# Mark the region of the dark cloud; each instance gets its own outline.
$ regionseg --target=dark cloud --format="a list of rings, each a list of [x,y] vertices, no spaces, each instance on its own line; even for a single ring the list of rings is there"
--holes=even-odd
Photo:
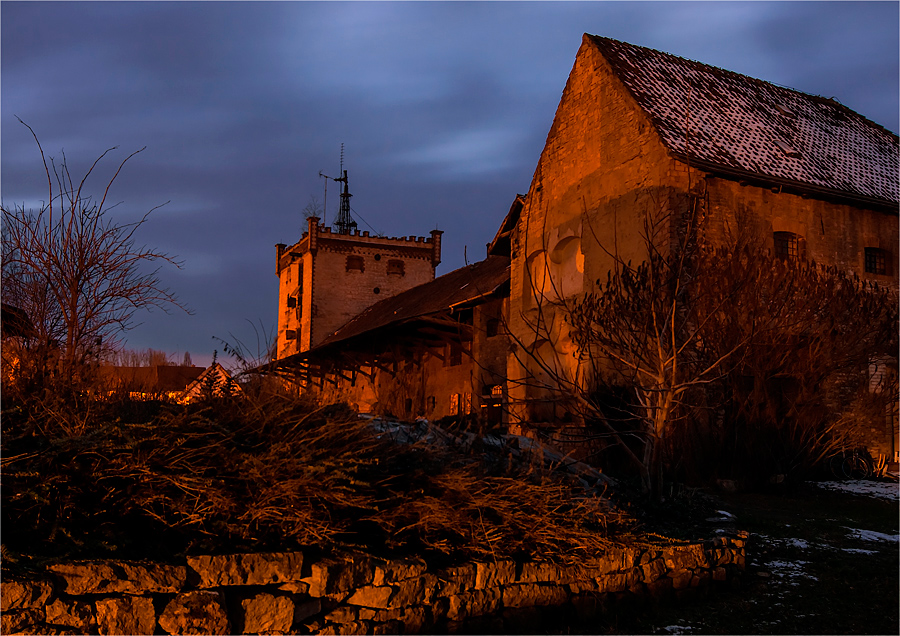
[[[296,241],[302,228],[302,209],[313,194],[322,200],[325,182],[318,174],[338,175],[340,145],[344,141],[355,210],[364,223],[388,235],[425,235],[436,226],[445,229],[443,273],[481,256],[517,192],[526,191],[584,31],[659,49],[806,91],[834,97],[892,130],[898,130],[898,3],[539,3],[238,3],[55,3],[2,2],[2,60],[0,118],[3,200],[35,204],[46,198],[39,156],[29,133],[15,119],[16,114],[36,129],[48,154],[65,153],[76,175],[109,146],[119,145],[92,182],[98,188],[128,152],[147,146],[124,170],[111,195],[123,220],[163,203],[143,231],[143,240],[184,258],[184,270],[163,269],[164,278],[196,315],[150,313],[128,339],[132,346],[191,352],[195,360],[205,360],[218,345],[211,336],[256,340],[246,320],[272,325],[275,315],[274,243]],[[337,186],[329,184],[327,216],[335,213]]]

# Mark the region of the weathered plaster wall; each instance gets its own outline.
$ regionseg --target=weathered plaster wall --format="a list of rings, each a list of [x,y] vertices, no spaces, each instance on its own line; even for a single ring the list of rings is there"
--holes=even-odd
[[[612,548],[606,554],[583,560],[578,566],[562,566],[549,563],[506,561],[468,563],[453,567],[433,567],[419,559],[382,560],[360,553],[317,558],[298,552],[188,557],[176,564],[111,561],[59,563],[30,578],[2,577],[2,633],[187,634],[255,634],[270,633],[353,634],[426,633],[482,630],[513,631],[538,627],[542,616],[571,621],[586,621],[620,602],[666,597],[686,600],[717,584],[734,583],[745,566],[745,534],[695,544]]]
[[[572,379],[576,376],[573,348],[560,316],[548,305],[562,297],[590,291],[599,279],[605,280],[615,254],[627,261],[639,262],[646,257],[646,247],[641,235],[646,215],[663,215],[672,208],[677,192],[687,191],[690,182],[688,167],[670,157],[648,118],[638,107],[591,41],[586,38],[578,53],[532,181],[521,218],[513,235],[510,310],[510,328],[525,348],[537,341],[535,350],[545,347],[544,365],[557,366]],[[529,359],[535,354],[518,348],[508,358],[511,406],[516,416],[531,419],[554,419],[563,415],[545,401],[537,413],[524,408],[525,400],[533,401],[546,391],[528,386],[541,383],[541,365]],[[546,333],[535,333],[534,324],[542,324]],[[701,175],[691,170],[694,181]]]
[[[647,216],[683,211],[689,191],[707,192],[706,228],[710,239],[725,241],[742,232],[752,233],[763,246],[773,248],[773,231],[790,231],[806,237],[807,256],[819,263],[839,267],[898,289],[898,214],[822,200],[708,175],[671,156],[648,119],[589,38],[585,38],[569,77],[538,165],[519,221],[512,238],[510,325],[520,344],[514,345],[507,362],[513,418],[552,422],[565,414],[552,400],[552,393],[531,387],[541,383],[542,366],[555,366],[569,379],[577,382],[580,372],[564,321],[552,304],[562,298],[590,291],[606,279],[615,254],[625,261],[640,262],[646,258],[646,242],[641,236]],[[864,248],[876,247],[890,251],[893,261],[889,275],[864,273]],[[661,228],[661,238],[671,236],[671,228]]]
[[[711,177],[706,180],[709,204],[706,233],[710,239],[727,244],[745,234],[762,241],[763,246],[773,250],[773,232],[786,231],[801,235],[806,241],[806,257],[820,264],[836,267],[897,290],[898,286],[898,249],[900,245],[900,220],[896,213],[858,207],[799,195],[741,183],[733,180]],[[864,259],[866,246],[887,250],[894,258],[888,275],[878,275],[865,272]]]

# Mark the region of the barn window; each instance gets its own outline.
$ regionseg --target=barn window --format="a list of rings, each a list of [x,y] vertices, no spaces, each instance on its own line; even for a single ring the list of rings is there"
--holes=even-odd
[[[785,260],[799,260],[803,258],[802,249],[802,236],[790,232],[774,232],[774,252],[776,257]]]
[[[387,275],[405,276],[405,265],[404,261],[392,259],[388,261],[387,266]]]
[[[880,275],[884,275],[888,274],[889,254],[887,250],[876,248],[871,248],[867,247],[865,250],[865,272]]]
[[[489,338],[497,336],[500,332],[501,328],[501,321],[495,318],[493,319],[489,319],[486,324],[486,336]]]
[[[346,271],[364,271],[364,260],[362,256],[348,255],[346,261]]]
[[[462,345],[458,342],[454,342],[446,345],[446,351],[445,366],[459,366],[462,362]]]

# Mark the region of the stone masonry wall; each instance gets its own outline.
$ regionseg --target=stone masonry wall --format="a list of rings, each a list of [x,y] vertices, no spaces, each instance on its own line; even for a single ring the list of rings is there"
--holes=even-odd
[[[28,578],[4,574],[0,586],[2,633],[55,634],[364,634],[402,633],[534,629],[543,619],[586,621],[617,604],[671,597],[681,601],[718,584],[734,583],[745,566],[745,532],[733,537],[719,537],[702,543],[612,548],[605,554],[573,566],[503,560],[436,568],[419,559],[386,560],[359,553],[317,558],[298,552],[187,557],[179,564],[113,561],[86,561],[55,564]]]

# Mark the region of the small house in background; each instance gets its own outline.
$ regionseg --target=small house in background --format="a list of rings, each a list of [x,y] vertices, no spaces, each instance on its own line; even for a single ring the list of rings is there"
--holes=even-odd
[[[126,393],[133,399],[177,401],[189,386],[202,375],[206,368],[191,366],[157,365],[142,367],[100,366],[99,371],[99,382],[102,389],[110,394],[117,393]]]
[[[29,336],[33,333],[34,328],[26,312],[19,308],[2,302],[2,314],[0,314],[0,329],[2,329],[2,338],[4,341],[10,338],[24,338]]]
[[[2,347],[0,347],[0,356],[2,356],[2,377],[4,382],[10,381],[18,375],[20,367],[20,348],[27,339],[33,334],[34,328],[26,312],[19,308],[2,302],[2,314],[0,314],[0,330],[2,330]]]
[[[209,368],[201,369],[202,373],[192,381],[176,399],[179,404],[186,404],[214,398],[234,397],[242,394],[242,390],[227,370],[222,367],[218,362],[214,362]]]
[[[206,399],[240,394],[241,389],[228,372],[218,362],[209,367],[162,365],[139,367],[99,367],[100,383],[103,390],[110,394],[126,392],[132,399],[145,400],[161,400],[186,404]]]

